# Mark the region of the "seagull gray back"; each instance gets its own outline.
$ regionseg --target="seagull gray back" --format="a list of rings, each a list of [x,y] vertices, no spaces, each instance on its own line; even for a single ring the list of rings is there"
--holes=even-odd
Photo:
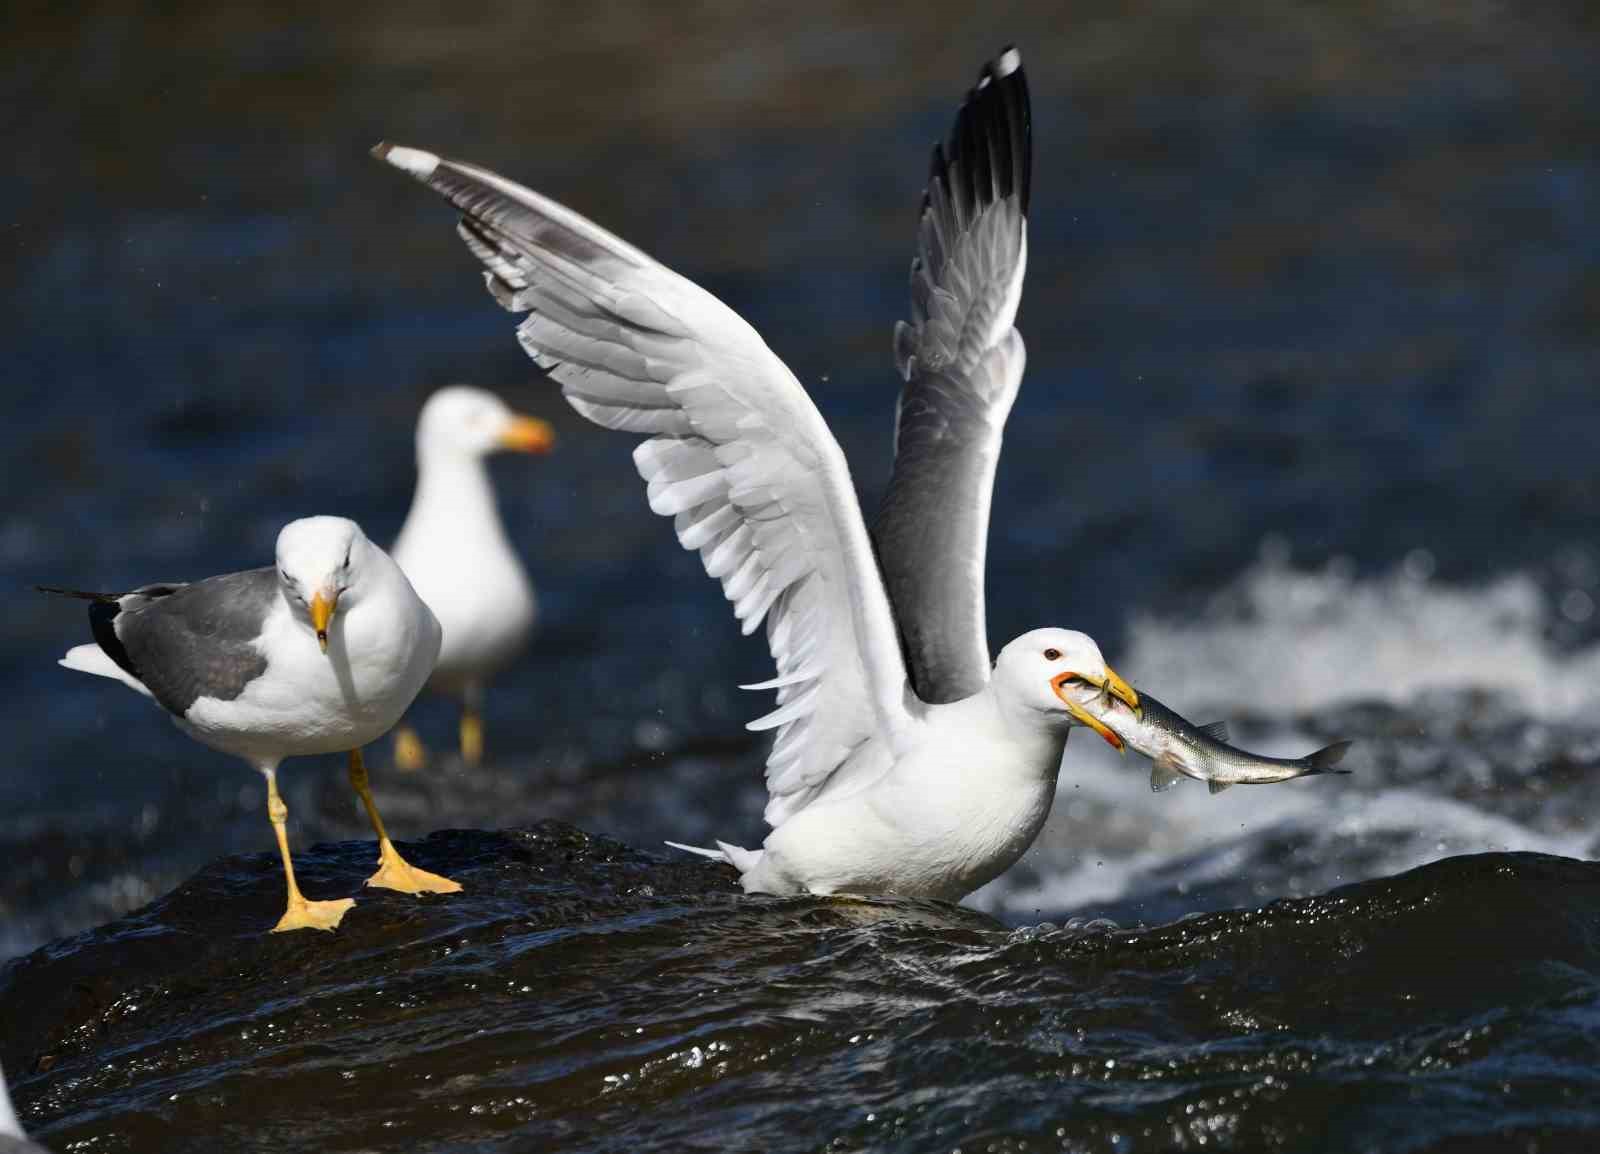
[[[268,661],[254,643],[280,593],[275,569],[270,566],[179,585],[149,585],[113,600],[92,602],[89,613],[96,642],[119,666],[143,683],[162,706],[181,718],[199,697],[232,700],[267,669]]]

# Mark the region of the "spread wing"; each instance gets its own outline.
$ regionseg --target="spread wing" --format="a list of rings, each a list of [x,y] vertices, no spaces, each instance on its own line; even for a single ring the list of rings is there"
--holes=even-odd
[[[1030,101],[1019,52],[1010,48],[986,67],[958,114],[947,151],[936,145],[922,207],[917,254],[911,266],[911,321],[896,325],[896,363],[905,381],[899,398],[894,471],[873,530],[915,691],[926,702],[948,702],[972,695],[986,683],[990,667],[984,600],[984,566],[991,495],[1003,428],[1020,383],[1025,359],[1022,339],[1013,326],[1024,278],[1031,163]]]
[[[768,821],[776,826],[810,801],[852,750],[875,735],[896,746],[909,720],[905,672],[888,602],[842,452],[801,385],[746,322],[712,295],[579,215],[490,171],[411,149],[380,145],[374,153],[438,191],[461,211],[460,235],[485,266],[489,290],[508,311],[527,313],[517,332],[526,351],[556,380],[573,408],[599,425],[648,436],[633,452],[654,512],[673,517],[681,545],[699,553],[710,576],[719,579],[747,635],[765,620],[777,677],[756,687],[777,689],[777,708],[750,728],[778,730],[767,764]]]

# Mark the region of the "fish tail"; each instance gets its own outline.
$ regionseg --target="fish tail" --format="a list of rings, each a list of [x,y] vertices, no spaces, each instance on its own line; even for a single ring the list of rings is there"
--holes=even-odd
[[[1332,768],[1342,761],[1353,742],[1346,740],[1333,743],[1326,747],[1306,756],[1303,760],[1307,767],[1309,773],[1336,773],[1349,774],[1350,770]]]

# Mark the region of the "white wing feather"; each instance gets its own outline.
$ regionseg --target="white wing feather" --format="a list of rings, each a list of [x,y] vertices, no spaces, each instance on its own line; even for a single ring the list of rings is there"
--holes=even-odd
[[[778,676],[761,687],[777,689],[777,708],[749,728],[777,732],[767,764],[767,820],[775,827],[806,805],[857,746],[877,736],[896,749],[910,721],[910,697],[894,622],[842,452],[803,387],[749,325],[714,296],[570,210],[489,171],[415,150],[381,145],[375,153],[445,195],[462,213],[462,238],[486,267],[488,288],[507,309],[528,313],[517,331],[525,350],[558,381],[572,407],[602,426],[651,435],[633,453],[653,511],[673,518],[681,545],[699,552],[708,574],[719,580],[747,635],[764,620]]]

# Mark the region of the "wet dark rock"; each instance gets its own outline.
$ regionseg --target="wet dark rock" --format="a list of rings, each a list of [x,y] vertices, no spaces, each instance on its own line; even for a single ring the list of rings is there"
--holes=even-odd
[[[19,958],[0,973],[0,1052],[26,1126],[58,1150],[669,1150],[931,1148],[1142,1150],[1229,1148],[1448,1150],[1474,1139],[1536,1141],[1542,1151],[1584,1148],[1600,1128],[1600,865],[1533,854],[1465,856],[1317,897],[1193,917],[1145,931],[1081,922],[1009,931],[972,911],[935,903],[744,897],[725,866],[653,856],[555,822],[524,830],[442,832],[406,848],[418,865],[459,878],[467,891],[444,898],[367,891],[336,934],[268,935],[283,895],[271,855],[223,859],[136,915]],[[373,864],[370,842],[318,846],[300,857],[304,888],[317,898],[355,892]]]

